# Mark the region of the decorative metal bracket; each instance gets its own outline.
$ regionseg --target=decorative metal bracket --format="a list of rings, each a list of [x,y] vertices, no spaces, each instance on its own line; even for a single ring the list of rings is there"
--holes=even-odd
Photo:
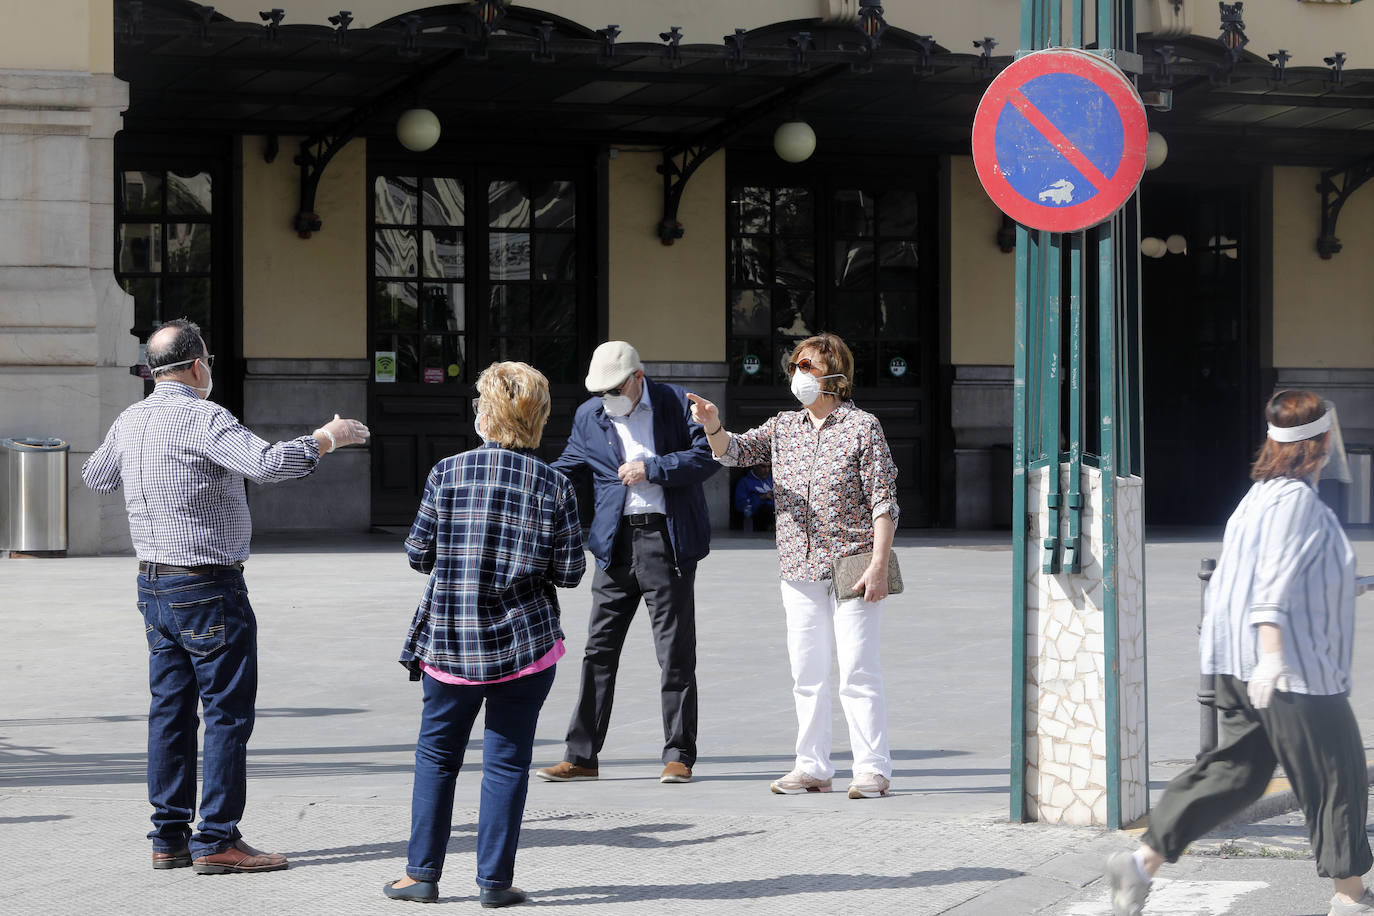
[[[1155,84],[1160,88],[1167,89],[1173,87],[1174,82],[1173,65],[1180,59],[1173,44],[1167,44],[1157,48],[1153,52],[1158,59],[1156,65],[1156,71],[1154,77]]]
[[[683,36],[681,26],[671,26],[669,31],[659,34],[660,39],[666,43],[663,64],[670,69],[677,69],[683,66],[683,60],[681,55],[680,44]]]
[[[781,109],[789,108],[813,88],[847,70],[849,65],[837,64],[823,69],[772,97],[745,110],[692,140],[664,149],[661,162],[657,169],[663,177],[663,212],[656,230],[663,245],[670,245],[685,235],[685,229],[677,217],[683,193],[690,178],[703,163],[749,126]]]
[[[1283,86],[1286,82],[1286,69],[1288,61],[1291,60],[1291,56],[1286,49],[1279,49],[1278,52],[1267,55],[1267,59],[1273,62],[1273,70],[1272,83],[1276,86]]]
[[[986,35],[982,41],[972,41],[973,46],[981,49],[981,54],[976,60],[974,64],[975,71],[979,73],[984,78],[990,79],[992,75],[992,52],[998,45],[997,39]]]
[[[1362,185],[1374,177],[1374,155],[1343,169],[1334,169],[1323,171],[1316,189],[1321,197],[1321,229],[1316,245],[1321,258],[1328,259],[1342,250],[1342,244],[1335,234],[1338,219],[1343,205]],[[1339,176],[1341,180],[1338,186],[1335,179]]]
[[[345,35],[353,19],[351,12],[347,10],[340,10],[338,14],[328,17],[328,21],[335,26],[335,44],[337,52],[344,53],[347,49],[345,43]]]
[[[732,35],[724,36],[724,41],[726,48],[726,68],[732,72],[739,72],[748,68],[748,62],[745,56],[745,47],[747,30],[737,27]]]
[[[1323,60],[1331,70],[1331,75],[1327,81],[1331,88],[1337,90],[1343,88],[1343,70],[1346,58],[1345,52],[1337,51],[1333,56],[1323,58]]]
[[[411,97],[432,74],[448,65],[464,53],[459,49],[443,55],[433,65],[415,73],[392,88],[349,114],[331,127],[310,136],[301,141],[299,151],[293,160],[300,170],[299,207],[292,224],[300,238],[307,239],[322,228],[322,220],[315,210],[315,202],[320,180],[325,169],[334,156],[355,137],[359,129],[370,120],[393,106],[398,100]]]
[[[621,31],[618,25],[611,24],[595,33],[602,38],[602,45],[597,58],[597,63],[602,66],[612,66],[616,60],[616,41]]]

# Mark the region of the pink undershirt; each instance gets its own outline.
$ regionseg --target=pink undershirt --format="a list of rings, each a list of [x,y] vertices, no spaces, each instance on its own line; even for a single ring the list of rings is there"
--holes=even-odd
[[[512,675],[489,681],[472,681],[450,674],[423,662],[419,665],[424,673],[441,682],[452,685],[480,685],[501,683],[538,673],[551,667],[565,654],[564,641],[558,638],[551,649],[530,665]]]

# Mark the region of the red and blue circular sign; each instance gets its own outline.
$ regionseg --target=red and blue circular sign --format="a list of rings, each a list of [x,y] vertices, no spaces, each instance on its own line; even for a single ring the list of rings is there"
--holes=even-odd
[[[977,109],[972,132],[973,159],[980,181],[995,204],[1012,219],[1030,228],[1055,232],[1073,232],[1101,223],[1122,207],[1134,192],[1144,171],[1148,131],[1144,106],[1131,81],[1111,62],[1082,50],[1061,48],[1035,52],[1015,61],[992,81]]]

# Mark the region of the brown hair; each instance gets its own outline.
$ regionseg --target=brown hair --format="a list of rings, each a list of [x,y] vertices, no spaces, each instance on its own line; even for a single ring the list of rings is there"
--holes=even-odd
[[[851,351],[840,337],[830,332],[823,332],[798,342],[789,358],[789,362],[796,362],[803,351],[810,348],[815,351],[825,363],[825,374],[836,374],[844,377],[821,380],[820,384],[823,390],[832,391],[842,400],[852,399],[854,362]]]
[[[1328,434],[1324,434],[1295,442],[1279,442],[1266,437],[1252,466],[1250,476],[1253,481],[1264,481],[1282,477],[1303,479],[1320,470],[1328,448]],[[1276,393],[1268,402],[1265,412],[1267,424],[1285,428],[1303,425],[1319,418],[1326,410],[1324,403],[1315,393],[1304,390],[1285,390]]]
[[[545,424],[550,414],[551,406],[548,382],[544,375],[526,363],[508,361],[494,363],[481,372],[476,383],[479,396],[479,412],[486,417],[484,432],[486,437],[508,448],[535,448],[539,445]]]

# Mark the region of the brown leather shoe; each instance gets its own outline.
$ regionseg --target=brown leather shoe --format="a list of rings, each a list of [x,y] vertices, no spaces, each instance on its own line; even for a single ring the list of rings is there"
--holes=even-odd
[[[692,780],[692,769],[678,761],[671,761],[665,767],[660,777],[660,783],[686,783]]]
[[[216,854],[196,858],[192,863],[194,872],[198,874],[218,874],[263,872],[287,869],[288,862],[285,856],[277,853],[264,853],[250,846],[240,838],[226,849]]]
[[[535,775],[543,780],[552,782],[585,781],[597,780],[599,776],[599,770],[595,768],[586,768],[578,766],[567,761],[563,761],[553,766],[537,770]]]
[[[187,867],[192,864],[191,856],[188,847],[173,851],[152,851],[152,868],[160,870]]]

